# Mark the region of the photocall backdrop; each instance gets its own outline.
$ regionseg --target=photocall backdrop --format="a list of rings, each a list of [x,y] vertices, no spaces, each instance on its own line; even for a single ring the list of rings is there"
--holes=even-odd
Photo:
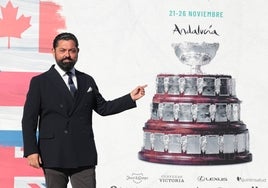
[[[106,99],[113,99],[129,92],[138,85],[148,84],[146,91],[146,96],[137,102],[138,107],[134,109],[114,116],[104,117],[94,114],[93,124],[99,157],[97,169],[97,187],[104,188],[161,188],[166,187],[173,188],[177,187],[194,188],[268,188],[267,154],[268,132],[266,111],[267,101],[267,72],[266,63],[268,55],[267,38],[268,30],[266,8],[267,2],[263,0],[250,1],[246,0],[148,0],[144,1],[134,0],[90,0],[86,1],[42,0],[0,0],[0,160],[0,188],[41,188],[45,187],[42,171],[33,169],[27,165],[27,161],[22,157],[23,151],[21,132],[21,120],[24,101],[31,77],[47,70],[54,62],[51,52],[52,40],[56,34],[63,31],[72,32],[78,37],[80,44],[79,59],[75,68],[93,76],[97,83],[101,92]],[[242,100],[241,109],[241,120],[248,126],[250,137],[250,151],[253,156],[252,162],[232,165],[207,165],[203,166],[185,165],[171,165],[145,162],[138,159],[138,153],[143,145],[143,128],[145,123],[150,117],[150,105],[156,91],[155,86],[156,75],[162,73],[176,74],[189,72],[189,67],[181,63],[176,56],[171,44],[185,42],[197,42],[220,43],[219,48],[214,59],[202,68],[205,73],[230,75],[236,79],[236,89],[237,97]]]

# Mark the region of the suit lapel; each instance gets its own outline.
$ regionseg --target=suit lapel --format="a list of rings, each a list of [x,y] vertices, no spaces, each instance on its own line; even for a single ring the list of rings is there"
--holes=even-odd
[[[53,66],[52,66],[48,72],[48,78],[49,78],[51,83],[55,85],[56,89],[57,88],[64,98],[66,98],[68,105],[70,109],[68,109],[68,114],[71,115],[75,110],[78,106],[83,96],[86,92],[87,88],[87,84],[86,80],[81,72],[77,71],[75,73],[77,79],[77,83],[78,87],[77,92],[75,98],[73,98],[68,88],[60,75]]]
[[[68,88],[60,75],[56,70],[53,65],[50,70],[48,72],[49,76],[48,77],[50,80],[55,86],[56,87],[62,92],[64,93],[62,94],[69,96],[68,98],[72,98],[72,97]]]
[[[58,95],[64,98],[66,102],[68,114],[70,115],[73,111],[75,106],[75,100],[72,96],[69,90],[64,81],[60,75],[53,66],[52,66],[48,72],[48,78],[49,82],[55,86],[52,88],[56,88],[56,90],[58,93]]]
[[[77,70],[75,74],[76,74],[78,88],[75,100],[75,106],[77,106],[81,100],[84,94],[85,94],[86,86],[86,81],[87,80],[83,79],[83,74],[78,71]]]

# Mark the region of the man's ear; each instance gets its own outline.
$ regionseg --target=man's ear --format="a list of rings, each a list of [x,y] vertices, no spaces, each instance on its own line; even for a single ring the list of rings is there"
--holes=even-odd
[[[53,47],[51,50],[52,55],[55,57],[55,49]]]

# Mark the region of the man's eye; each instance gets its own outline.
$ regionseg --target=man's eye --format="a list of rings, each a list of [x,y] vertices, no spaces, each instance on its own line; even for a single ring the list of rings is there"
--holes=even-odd
[[[71,53],[76,53],[78,51],[75,49],[70,50]]]

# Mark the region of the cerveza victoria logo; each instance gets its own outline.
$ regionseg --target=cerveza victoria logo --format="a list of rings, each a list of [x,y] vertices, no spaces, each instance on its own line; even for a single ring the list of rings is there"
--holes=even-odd
[[[172,175],[162,175],[159,179],[160,182],[163,183],[184,183],[184,180],[182,176]]]
[[[200,182],[227,182],[228,181],[227,177],[212,177],[198,176],[197,180]]]
[[[213,28],[213,25],[209,25],[208,27],[203,27],[199,25],[194,27],[190,25],[189,25],[186,27],[181,27],[176,24],[174,25],[173,34],[186,35],[214,35],[219,36],[219,34],[216,29]]]
[[[139,184],[144,181],[149,179],[147,178],[149,177],[144,176],[143,173],[132,173],[132,174],[127,176],[126,179],[129,181],[133,181],[134,183]]]

